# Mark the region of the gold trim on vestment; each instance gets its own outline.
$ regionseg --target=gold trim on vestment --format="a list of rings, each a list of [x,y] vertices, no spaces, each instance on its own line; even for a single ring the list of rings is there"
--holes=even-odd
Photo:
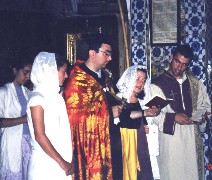
[[[195,138],[196,148],[197,162],[198,168],[199,180],[203,180],[204,178],[204,156],[203,143],[200,132],[198,125],[196,125],[194,126]],[[188,80],[189,80],[191,96],[192,100],[192,114],[196,112],[194,111],[197,111],[197,106],[198,92],[199,94],[198,87],[198,79],[194,77],[190,74],[187,74]]]

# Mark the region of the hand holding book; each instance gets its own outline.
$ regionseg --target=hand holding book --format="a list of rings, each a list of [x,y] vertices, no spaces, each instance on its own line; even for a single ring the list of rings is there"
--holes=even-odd
[[[145,110],[144,109],[144,114],[142,114],[146,117],[150,117],[157,116],[160,112],[160,107],[153,106],[149,108]]]
[[[160,107],[160,109],[162,109],[166,106],[172,101],[174,100],[172,99],[163,99],[162,97],[156,96],[152,98],[149,102],[145,104],[145,106],[150,107],[157,106],[155,107]]]
[[[190,119],[195,122],[201,122],[202,121],[202,117],[206,112],[206,110],[198,110],[192,113],[192,117]]]
[[[205,111],[207,110],[198,110],[192,113],[192,117],[190,119],[195,123],[201,123],[205,121],[208,117],[206,117],[212,113]]]

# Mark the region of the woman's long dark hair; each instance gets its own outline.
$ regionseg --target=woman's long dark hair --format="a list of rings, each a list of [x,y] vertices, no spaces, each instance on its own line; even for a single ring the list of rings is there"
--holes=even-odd
[[[28,65],[32,65],[32,62],[30,60],[26,59],[23,59],[19,60],[12,62],[8,63],[10,64],[5,64],[3,68],[2,67],[0,75],[1,77],[0,83],[0,87],[6,84],[6,83],[13,82],[15,78],[14,71],[13,73],[13,68],[14,68],[18,71]]]

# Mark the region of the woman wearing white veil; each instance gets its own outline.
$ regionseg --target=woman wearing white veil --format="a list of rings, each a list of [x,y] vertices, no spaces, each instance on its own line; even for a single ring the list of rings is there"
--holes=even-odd
[[[133,108],[127,109],[123,109],[119,117],[120,120],[119,123],[121,135],[122,146],[123,168],[123,180],[135,180],[139,179],[146,180],[153,180],[153,176],[150,159],[147,141],[146,135],[145,131],[148,131],[148,129],[144,129],[146,122],[145,116],[154,116],[159,115],[160,109],[154,106],[148,109],[142,110],[141,108],[144,106],[145,102],[142,98],[148,99],[148,92],[149,88],[150,80],[147,74],[146,67],[138,65],[134,65],[125,70],[125,71],[117,83],[117,87],[120,92],[116,95],[121,98],[125,98],[127,102],[131,104]]]
[[[71,133],[70,126],[63,97],[59,93],[60,87],[63,83],[67,76],[66,72],[67,66],[67,61],[59,57],[55,57],[54,53],[41,52],[37,56],[34,61],[32,68],[31,76],[31,80],[34,86],[34,89],[30,97],[27,110],[28,120],[30,131],[32,137],[31,141],[32,147],[32,153],[31,158],[29,163],[28,180],[44,180],[51,179],[60,180],[71,179],[70,175],[72,172],[72,154]]]

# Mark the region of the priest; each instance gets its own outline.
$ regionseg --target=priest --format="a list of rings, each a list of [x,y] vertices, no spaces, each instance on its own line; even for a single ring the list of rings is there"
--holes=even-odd
[[[172,98],[173,100],[170,104],[162,109],[160,114],[156,117],[153,117],[153,121],[158,125],[160,131],[159,135],[160,153],[158,157],[158,161],[160,174],[162,180],[204,180],[204,163],[203,144],[200,133],[205,131],[206,121],[211,112],[211,104],[206,89],[203,84],[188,71],[188,67],[193,57],[193,50],[187,45],[178,45],[170,56],[170,66],[168,70],[152,81],[151,91],[152,95],[158,95],[164,98]],[[191,117],[197,112],[203,112],[200,115],[199,122],[194,122]]]

